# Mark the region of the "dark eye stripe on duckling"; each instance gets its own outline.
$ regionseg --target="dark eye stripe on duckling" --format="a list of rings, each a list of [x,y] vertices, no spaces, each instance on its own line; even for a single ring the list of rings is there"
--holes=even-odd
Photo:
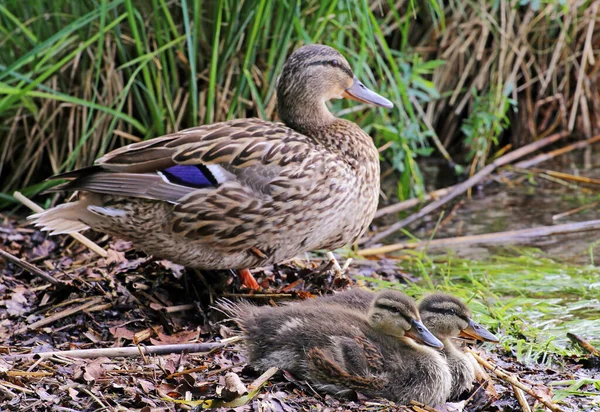
[[[462,315],[456,312],[456,311],[452,312],[451,309],[445,308],[429,307],[425,309],[423,311],[443,314],[456,316],[466,321],[467,323],[470,320],[468,316]]]
[[[350,77],[354,77],[354,75],[352,71],[347,67],[346,67],[339,62],[339,60],[318,60],[320,61],[315,61],[308,64],[308,66],[320,65],[325,66],[335,67],[338,68],[343,71]]]
[[[375,306],[376,308],[389,311],[394,313],[400,316],[406,320],[409,324],[412,320],[413,319],[409,317],[402,313],[401,314],[401,309],[395,306],[387,305],[386,304],[376,303]]]
[[[208,168],[204,165],[175,165],[159,172],[171,183],[177,184],[185,186],[199,188],[213,186],[218,186],[218,181]]]

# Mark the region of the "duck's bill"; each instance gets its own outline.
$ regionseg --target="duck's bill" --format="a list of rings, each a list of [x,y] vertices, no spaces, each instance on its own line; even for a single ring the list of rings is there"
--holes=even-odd
[[[444,348],[443,343],[436,338],[423,324],[422,322],[414,319],[411,323],[411,329],[406,332],[405,336],[410,338],[414,340],[419,343],[435,348],[440,350]]]
[[[464,329],[460,332],[459,337],[470,339],[474,339],[489,342],[498,343],[499,339],[493,334],[483,327],[471,319],[469,319],[469,323],[468,327]]]
[[[393,108],[394,106],[392,102],[367,88],[363,83],[358,80],[358,78],[354,77],[354,82],[352,86],[344,91],[342,94],[343,97],[353,100],[381,107],[389,108]]]

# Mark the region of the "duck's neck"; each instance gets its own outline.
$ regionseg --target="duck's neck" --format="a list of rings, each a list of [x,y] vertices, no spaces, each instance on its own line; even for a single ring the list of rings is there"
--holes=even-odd
[[[305,95],[295,99],[287,98],[279,100],[277,108],[280,119],[284,123],[289,127],[301,133],[311,137],[315,137],[319,135],[321,130],[330,126],[338,119],[330,113],[327,107],[324,100],[307,99]]]
[[[448,337],[440,339],[444,345],[443,353],[448,357],[459,357],[463,355],[463,352],[458,349],[454,343],[452,338]]]

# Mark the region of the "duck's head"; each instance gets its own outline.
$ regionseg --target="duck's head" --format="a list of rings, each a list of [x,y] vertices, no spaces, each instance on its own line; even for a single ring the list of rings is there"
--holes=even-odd
[[[386,291],[378,294],[372,303],[368,317],[372,327],[379,332],[390,336],[399,337],[408,337],[418,342],[438,349],[442,349],[444,345],[425,327],[421,321],[419,313],[413,300],[409,297],[399,292],[391,291]]]
[[[466,305],[456,297],[445,294],[437,293],[425,297],[421,301],[418,307],[423,322],[432,333],[437,337],[442,340],[449,338],[459,337],[480,340],[490,342],[499,342],[498,338],[482,326],[472,320],[470,311]]]
[[[277,87],[278,111],[280,117],[283,122],[291,126],[313,125],[318,126],[330,122],[334,119],[324,103],[333,99],[347,98],[381,107],[392,108],[393,104],[387,99],[370,90],[356,78],[347,60],[336,50],[329,46],[313,44],[304,46],[292,53],[284,65]]]

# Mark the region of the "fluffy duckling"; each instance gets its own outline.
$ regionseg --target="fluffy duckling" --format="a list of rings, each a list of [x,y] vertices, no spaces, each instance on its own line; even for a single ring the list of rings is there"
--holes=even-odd
[[[451,295],[440,293],[435,293],[423,298],[418,307],[423,324],[445,345],[442,351],[446,358],[452,375],[452,389],[449,399],[456,399],[464,392],[472,388],[475,377],[475,369],[468,356],[453,343],[454,338],[467,338],[490,342],[499,342],[498,338],[471,318],[471,313],[467,306],[459,299]],[[378,294],[362,288],[355,288],[350,290],[333,295],[318,298],[311,302],[318,305],[331,304],[339,305],[359,311],[367,309]]]
[[[471,391],[475,377],[475,369],[468,356],[451,341],[458,337],[481,340],[488,342],[499,342],[498,338],[479,324],[472,320],[470,310],[462,301],[451,295],[436,293],[423,298],[419,304],[419,311],[425,325],[438,339],[444,343],[444,348],[443,352],[446,357],[452,376],[452,387],[449,399],[457,399],[464,391]]]
[[[261,371],[274,366],[290,371],[298,377],[307,380],[323,391],[344,395],[353,390],[359,390],[368,396],[384,397],[399,403],[405,403],[414,400],[430,405],[439,405],[446,401],[451,389],[451,376],[447,363],[440,352],[425,345],[440,349],[444,346],[423,325],[413,300],[404,294],[392,290],[376,294],[367,311],[350,310],[342,305],[316,304],[301,304],[278,307],[259,307],[246,303],[235,304],[221,301],[216,307],[232,317],[244,332],[250,365]]]

